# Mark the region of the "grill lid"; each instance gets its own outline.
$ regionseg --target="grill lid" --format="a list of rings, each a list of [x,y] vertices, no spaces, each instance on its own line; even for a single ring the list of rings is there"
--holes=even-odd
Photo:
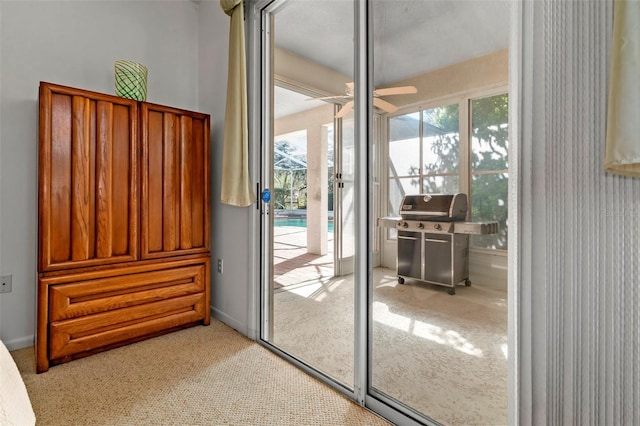
[[[467,195],[463,193],[457,193],[455,194],[428,194],[408,195],[404,196],[400,208],[400,214],[402,218],[407,220],[452,221],[465,220],[467,212]]]

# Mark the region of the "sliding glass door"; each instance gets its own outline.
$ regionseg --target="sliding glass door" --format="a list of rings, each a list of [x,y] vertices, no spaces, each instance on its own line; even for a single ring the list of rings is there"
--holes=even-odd
[[[261,207],[261,339],[264,344],[348,396],[399,423],[506,424],[506,298],[506,277],[502,283],[501,259],[506,259],[506,246],[475,243],[461,251],[471,271],[455,294],[425,278],[426,250],[443,252],[430,258],[441,269],[453,268],[448,252],[441,250],[453,236],[399,236],[395,227],[404,195],[464,192],[472,202],[466,219],[506,221],[506,194],[486,187],[472,198],[481,180],[504,183],[508,143],[505,138],[508,119],[493,106],[504,106],[507,98],[509,3],[501,1],[466,2],[407,0],[332,1],[264,0],[255,7],[260,20],[261,85],[260,100],[262,187],[271,191]],[[414,279],[400,279],[397,267],[403,249],[416,261]],[[473,205],[488,205],[502,216],[490,217],[473,210]],[[477,168],[480,156],[493,168]],[[489,111],[487,118],[472,115],[480,110]]]
[[[262,339],[295,361],[319,372],[342,389],[354,389],[354,282],[352,273],[353,241],[353,115],[352,108],[354,3],[348,0],[325,2],[289,1],[272,2],[262,9],[263,54],[267,54],[263,75],[265,136],[263,140],[263,186],[269,188],[272,197],[263,206],[263,237],[262,256],[264,264],[262,280]],[[310,28],[319,29],[312,34]]]

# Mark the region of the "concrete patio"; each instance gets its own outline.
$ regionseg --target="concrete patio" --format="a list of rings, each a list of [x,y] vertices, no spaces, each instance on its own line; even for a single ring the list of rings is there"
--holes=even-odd
[[[332,278],[334,274],[333,257],[333,232],[328,232],[328,251],[326,255],[311,254],[307,252],[307,228],[291,226],[274,226],[274,288],[276,289],[309,281],[315,281]]]

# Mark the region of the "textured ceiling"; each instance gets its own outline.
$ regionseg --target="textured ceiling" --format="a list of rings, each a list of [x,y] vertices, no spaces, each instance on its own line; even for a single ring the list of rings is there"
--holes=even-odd
[[[378,87],[391,84],[404,79],[508,47],[510,11],[510,2],[506,0],[441,1],[429,0],[380,0],[372,2],[374,50],[374,84]],[[353,0],[290,0],[275,15],[275,42],[277,46],[348,76],[353,76],[354,26]]]

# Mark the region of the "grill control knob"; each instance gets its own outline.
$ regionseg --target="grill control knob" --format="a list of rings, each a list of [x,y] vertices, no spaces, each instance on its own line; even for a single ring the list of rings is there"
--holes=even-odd
[[[404,228],[408,228],[408,223],[406,222],[402,222],[401,226]]]
[[[437,223],[434,225],[434,229],[438,230],[442,230],[442,225]]]
[[[417,225],[418,229],[422,229],[424,228],[424,224],[422,223],[420,223]]]

